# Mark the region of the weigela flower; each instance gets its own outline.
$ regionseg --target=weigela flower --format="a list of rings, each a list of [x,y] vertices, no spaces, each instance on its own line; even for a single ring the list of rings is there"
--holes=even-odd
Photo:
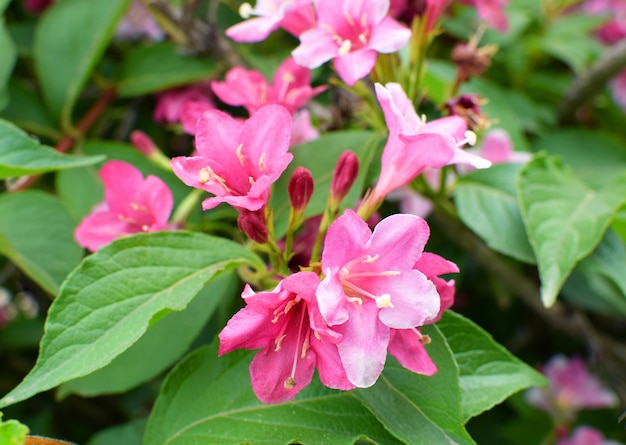
[[[457,116],[450,116],[434,120],[427,123],[417,115],[415,108],[400,85],[396,83],[389,83],[385,86],[375,84],[377,97],[383,111],[389,132],[389,136],[383,151],[381,162],[381,170],[377,184],[361,205],[360,213],[368,214],[379,205],[390,192],[410,182],[427,168],[440,168],[448,164],[468,163],[477,168],[484,168],[492,165],[489,161],[462,150],[462,146],[471,141],[475,134],[467,131],[467,125],[464,119]]]
[[[378,53],[393,53],[407,44],[411,34],[410,30],[387,15],[389,8],[389,0],[313,0],[317,14],[317,27],[305,31],[300,37],[300,45],[291,53],[297,63],[311,69],[315,68],[332,59],[334,67],[342,80],[351,87],[360,79],[368,75],[375,65]]]
[[[315,292],[319,283],[319,277],[313,272],[299,272],[285,278],[272,291],[255,293],[248,284],[242,295],[247,305],[233,316],[219,336],[220,342],[219,354],[221,355],[239,348],[263,350],[256,354],[250,365],[250,371],[252,387],[258,398],[265,403],[278,403],[293,399],[299,391],[310,383],[316,367],[321,381],[327,387],[346,390],[354,387],[347,379],[339,358],[336,343],[341,340],[341,335],[335,332],[326,325],[318,309]]]
[[[605,440],[604,435],[599,431],[594,428],[583,425],[575,428],[571,436],[567,438],[559,440],[556,445],[622,445],[622,443],[611,440]]]
[[[79,245],[94,251],[116,239],[123,236],[143,232],[150,232],[175,228],[167,222],[174,204],[171,192],[167,186],[160,178],[150,175],[144,179],[140,171],[133,166],[121,161],[111,161],[106,163],[100,171],[100,176],[104,184],[104,202],[95,207],[91,214],[84,218],[75,231],[75,237]]]
[[[284,29],[297,37],[303,32],[315,25],[315,14],[310,0],[257,0],[254,8],[248,3],[243,3],[239,11],[241,16],[248,20],[230,27],[224,33],[236,42],[259,42],[266,39],[270,33],[279,28]],[[257,17],[249,19],[252,15]]]
[[[285,107],[292,115],[299,109],[304,106],[309,99],[325,90],[325,86],[311,88],[311,76],[310,69],[297,65],[290,56],[280,65],[274,76],[271,86],[260,72],[239,67],[233,68],[227,72],[224,82],[212,81],[211,87],[216,96],[228,105],[245,107],[251,116],[261,107],[268,104],[279,104]]]
[[[580,9],[584,14],[591,15],[602,15],[607,17],[607,21],[596,31],[596,35],[604,44],[611,45],[626,37],[626,3],[622,0],[585,0],[580,4]]]
[[[545,365],[543,372],[549,382],[549,386],[545,388],[531,388],[526,394],[529,403],[551,414],[558,419],[571,419],[579,410],[603,408],[614,406],[617,402],[617,397],[612,391],[604,387],[598,379],[589,373],[582,359],[578,357],[568,359],[561,355],[556,355]]]
[[[55,0],[24,0],[24,5],[26,9],[32,13],[38,13],[43,11],[51,5]]]
[[[189,157],[177,157],[172,159],[171,164],[175,174],[187,185],[205,190],[216,196],[203,200],[203,209],[211,209],[220,203],[225,202],[235,207],[255,211],[263,207],[268,200],[271,186],[279,177],[294,157],[288,152],[291,133],[292,121],[288,111],[280,105],[268,105],[261,108],[249,119],[242,123],[223,112],[216,110],[206,111],[197,122],[195,141],[197,155]]]
[[[475,6],[479,19],[485,22],[490,27],[502,33],[506,32],[508,29],[508,19],[504,9],[507,4],[508,4],[509,0],[463,0],[463,2]]]
[[[321,314],[332,329],[344,336],[337,345],[343,366],[351,383],[358,387],[367,387],[374,384],[384,367],[392,329],[400,330],[417,328],[436,318],[439,313],[441,304],[436,285],[423,273],[414,267],[420,258],[429,235],[428,225],[423,219],[412,215],[396,214],[383,219],[372,232],[364,221],[351,210],[346,210],[344,214],[331,224],[325,239],[322,257],[322,269],[325,277],[318,289],[317,294]]]
[[[210,85],[207,81],[193,85],[174,89],[160,93],[157,97],[157,104],[154,110],[153,117],[155,121],[169,123],[178,123],[182,124],[184,131],[189,134],[195,134],[195,127],[198,119],[203,112],[216,108],[210,97],[211,95]]]

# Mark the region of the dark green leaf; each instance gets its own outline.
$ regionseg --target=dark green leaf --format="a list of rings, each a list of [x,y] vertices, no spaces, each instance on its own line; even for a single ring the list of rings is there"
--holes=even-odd
[[[540,154],[520,171],[518,186],[520,205],[527,232],[538,263],[541,282],[541,295],[544,305],[551,306],[554,302],[562,285],[576,264],[591,252],[601,240],[615,213],[626,200],[626,175],[596,190],[580,180],[574,173],[555,158]]]
[[[122,75],[118,85],[118,91],[121,96],[134,96],[151,93],[207,79],[213,75],[217,64],[207,57],[201,58],[183,55],[173,43],[164,42],[133,49],[125,58],[122,67]]]
[[[36,29],[33,56],[41,85],[44,99],[49,110],[62,124],[65,129],[71,128],[71,113],[76,102],[91,73],[102,56],[114,33],[119,19],[129,4],[130,0],[65,0],[52,4],[41,18]]]
[[[0,179],[15,177],[89,165],[100,161],[103,157],[84,157],[68,155],[59,153],[48,147],[41,145],[35,140],[10,122],[0,119]]]
[[[472,322],[458,314],[447,311],[437,325],[446,338],[460,370],[461,404],[463,422],[491,408],[516,392],[531,386],[540,386],[545,384],[545,378],[539,373],[518,359],[497,343],[493,339],[490,335]]]
[[[76,244],[73,235],[75,224],[68,212],[56,197],[40,191],[33,190],[14,194],[6,194],[0,197],[0,253],[6,256],[39,285],[50,294],[56,295],[63,280],[79,263],[83,255],[83,249]]]
[[[123,392],[149,380],[159,374],[182,356],[187,350],[223,298],[235,293],[239,290],[239,282],[235,274],[230,272],[210,281],[190,303],[185,310],[169,314],[151,326],[141,338],[127,350],[116,358],[108,365],[84,377],[63,384],[59,389],[59,397],[63,398],[72,393],[84,396],[92,396],[109,393]]]
[[[315,382],[299,394],[294,402],[275,405],[265,405],[257,400],[250,387],[249,365],[253,352],[236,351],[217,358],[217,342],[212,345],[200,348],[181,362],[166,379],[148,422],[144,441],[146,445],[188,445],[204,443],[216,445],[229,445],[243,443],[253,443],[257,445],[277,445],[295,442],[316,445],[352,444],[360,437],[367,436],[378,443],[388,445],[399,444],[349,392],[340,392],[327,389]]]
[[[0,111],[7,105],[8,101],[7,84],[12,72],[17,56],[17,52],[14,44],[10,36],[5,27],[4,18],[0,15],[0,47],[2,49],[0,52]],[[0,8],[0,14],[3,13]]]
[[[253,263],[258,267],[262,267],[256,257],[245,249],[231,241],[202,234],[180,231],[142,234],[120,238],[85,259],[64,283],[60,294],[50,308],[38,359],[35,366],[18,387],[0,401],[0,407],[12,404],[68,381],[91,373],[105,366],[135,343],[151,325],[169,312],[183,310],[207,282],[221,272],[245,264]]]
[[[146,424],[146,420],[140,419],[122,425],[118,425],[106,429],[96,434],[88,441],[86,445],[142,445],[143,441],[142,439]]]
[[[355,395],[379,420],[392,434],[405,443],[414,445],[473,444],[474,442],[465,430],[461,409],[461,392],[459,386],[459,370],[445,339],[436,326],[423,327],[423,333],[429,335],[432,341],[427,347],[427,351],[439,370],[434,376],[422,376],[407,370],[401,366],[393,359],[389,358],[382,376],[373,387],[355,391]]]
[[[535,263],[535,258],[526,234],[518,203],[516,185],[516,178],[521,166],[520,164],[500,164],[484,170],[478,170],[460,178],[455,194],[455,202],[460,216],[464,223],[483,239],[494,250],[528,263]]]

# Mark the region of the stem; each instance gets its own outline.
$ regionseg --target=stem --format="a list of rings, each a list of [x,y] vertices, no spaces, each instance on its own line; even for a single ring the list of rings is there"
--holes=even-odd
[[[175,224],[183,226],[186,221],[193,210],[197,205],[201,197],[204,190],[195,188],[191,191],[183,200],[178,206],[174,212],[171,221],[174,225]]]
[[[607,81],[617,74],[626,67],[626,39],[624,39],[608,48],[601,58],[591,65],[588,69],[575,79],[569,88],[558,109],[558,119],[561,124],[569,122],[574,119],[577,108],[593,97],[603,88]]]

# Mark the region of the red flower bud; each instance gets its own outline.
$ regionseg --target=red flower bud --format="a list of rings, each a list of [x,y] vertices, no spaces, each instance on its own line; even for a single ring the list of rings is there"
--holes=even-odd
[[[247,235],[254,241],[258,243],[263,244],[268,241],[268,232],[264,216],[264,208],[257,211],[250,211],[246,209],[241,209],[240,213],[237,220],[239,229]]]
[[[147,157],[149,157],[158,150],[156,146],[150,137],[144,132],[139,130],[134,130],[130,135],[130,140],[133,146],[140,152]]]
[[[308,204],[314,191],[314,180],[309,170],[303,167],[297,167],[294,171],[289,181],[288,188],[288,192],[292,207],[296,212],[300,212],[304,210]]]
[[[357,177],[358,173],[359,165],[358,157],[351,151],[345,151],[340,157],[336,165],[331,185],[331,200],[336,203],[338,203],[346,196]]]

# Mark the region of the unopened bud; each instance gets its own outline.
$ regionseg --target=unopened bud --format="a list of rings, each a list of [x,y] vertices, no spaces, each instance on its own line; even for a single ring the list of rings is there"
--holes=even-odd
[[[133,146],[144,155],[148,157],[152,156],[158,149],[157,147],[150,137],[144,132],[139,130],[134,130],[130,135],[130,140]]]
[[[340,157],[336,165],[331,185],[330,195],[333,202],[338,203],[346,196],[357,177],[359,168],[359,164],[358,157],[351,151],[345,151]]]
[[[242,208],[237,220],[239,229],[247,235],[250,239],[262,245],[268,241],[268,232],[264,216],[263,215],[265,210],[251,211]]]
[[[288,192],[292,207],[296,212],[300,212],[304,210],[308,204],[314,191],[314,180],[309,170],[303,167],[298,167],[293,173],[289,181],[288,188]]]

